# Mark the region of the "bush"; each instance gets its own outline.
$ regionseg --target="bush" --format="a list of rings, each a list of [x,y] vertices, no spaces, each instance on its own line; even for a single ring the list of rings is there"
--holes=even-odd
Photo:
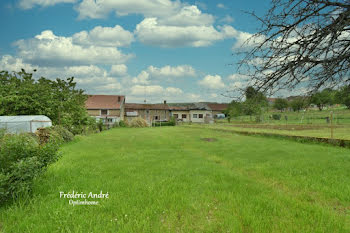
[[[143,127],[147,127],[149,126],[147,122],[145,122],[147,121],[139,117],[136,118],[132,119],[130,123],[128,123],[129,128],[130,127],[139,128]]]
[[[168,121],[170,122],[155,122],[154,126],[158,127],[159,126],[175,126],[175,122],[174,122]]]
[[[273,114],[272,117],[274,120],[280,120],[281,119],[281,115],[279,114]]]
[[[119,123],[119,127],[127,127],[127,121],[120,120]]]
[[[4,203],[12,198],[16,198],[20,196],[28,193],[31,191],[34,178],[44,171],[48,165],[56,161],[59,157],[58,150],[60,144],[55,140],[53,140],[49,137],[45,144],[39,144],[39,138],[29,134],[22,134],[18,135],[6,134],[0,140],[0,203]]]
[[[72,134],[68,129],[67,129],[62,126],[56,125],[57,126],[52,126],[50,132],[54,131],[62,138],[64,142],[68,142],[73,140],[74,138],[73,132]]]

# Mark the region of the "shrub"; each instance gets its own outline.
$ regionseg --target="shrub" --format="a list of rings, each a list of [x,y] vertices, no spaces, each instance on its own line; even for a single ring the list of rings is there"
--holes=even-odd
[[[60,143],[57,143],[57,139],[53,140],[49,135],[47,142],[43,144],[39,144],[39,137],[36,137],[30,134],[22,134],[18,135],[6,134],[0,140],[0,203],[4,203],[6,201],[30,192],[32,187],[32,183],[35,177],[39,175],[50,164],[56,161],[59,157],[58,151]]]
[[[62,126],[57,125],[52,127],[51,128],[50,132],[54,131],[62,138],[64,142],[68,142],[73,140],[74,138],[73,132],[72,134],[68,129],[67,129]]]
[[[119,127],[127,127],[127,121],[125,121],[121,120],[120,122],[119,120]]]
[[[279,114],[273,114],[272,117],[274,120],[280,120],[281,119],[281,115]]]
[[[102,119],[101,119],[97,122],[97,126],[100,132],[104,130],[104,126],[103,128],[104,125]]]
[[[129,128],[130,127],[139,128],[144,127],[148,127],[148,123],[146,122],[147,121],[139,117],[132,119],[130,123],[128,123]]]
[[[158,127],[159,126],[175,126],[175,122],[169,122],[171,121],[167,122],[155,122],[154,126]]]

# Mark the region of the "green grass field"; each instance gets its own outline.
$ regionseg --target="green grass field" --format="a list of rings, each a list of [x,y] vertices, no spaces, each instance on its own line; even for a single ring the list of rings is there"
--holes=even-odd
[[[0,210],[0,232],[187,232],[350,232],[350,150],[325,145],[303,144],[287,140],[245,136],[211,130],[185,127],[138,128],[120,128],[81,138],[64,146],[62,150],[63,156],[57,163],[53,164],[43,176],[36,180],[32,198],[22,199]],[[110,198],[101,200],[98,206],[71,206],[67,199],[60,198],[60,190],[66,193],[74,190],[78,192],[109,193]]]

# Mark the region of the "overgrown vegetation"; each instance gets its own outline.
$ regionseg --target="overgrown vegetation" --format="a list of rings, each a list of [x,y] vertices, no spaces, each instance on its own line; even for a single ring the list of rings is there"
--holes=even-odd
[[[72,140],[71,133],[68,131],[56,127],[56,130],[52,129],[46,129],[50,132],[48,135],[48,139],[44,144],[40,137],[30,134],[22,134],[18,135],[14,134],[3,134],[0,140],[0,203],[2,204],[12,199],[15,199],[21,196],[30,194],[32,188],[33,180],[44,171],[47,166],[55,161],[59,158],[58,149],[62,142]]]
[[[0,71],[0,115],[46,115],[51,119],[54,125],[60,125],[64,127],[74,134],[80,134],[85,132],[88,128],[97,123],[90,119],[85,108],[85,102],[87,97],[82,89],[77,89],[73,77],[62,80],[63,79],[50,80],[43,77],[37,80],[34,79],[32,74],[26,72],[23,69],[19,72],[14,72]]]

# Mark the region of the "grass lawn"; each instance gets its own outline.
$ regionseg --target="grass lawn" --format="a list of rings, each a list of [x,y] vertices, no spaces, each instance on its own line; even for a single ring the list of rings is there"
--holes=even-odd
[[[215,129],[222,129],[236,131],[268,133],[287,135],[302,136],[316,137],[327,138],[331,138],[331,130],[330,126],[319,124],[321,125],[286,125],[264,124],[236,124],[218,123],[220,124],[204,125],[196,125],[194,124],[187,127],[201,127]],[[333,139],[345,139],[350,140],[350,125],[334,125],[333,130]]]
[[[85,137],[66,145],[62,149],[63,156],[57,163],[53,164],[41,178],[35,181],[33,197],[26,200],[23,199],[10,206],[0,209],[0,232],[186,232],[350,232],[350,150],[325,145],[305,144],[279,139],[243,136],[210,130],[185,127],[162,127],[137,129],[120,128]],[[66,199],[60,198],[60,190],[66,193],[74,190],[78,192],[109,193],[110,198],[99,200],[100,204],[96,206],[71,206]],[[213,138],[217,140],[204,140],[200,138]]]

